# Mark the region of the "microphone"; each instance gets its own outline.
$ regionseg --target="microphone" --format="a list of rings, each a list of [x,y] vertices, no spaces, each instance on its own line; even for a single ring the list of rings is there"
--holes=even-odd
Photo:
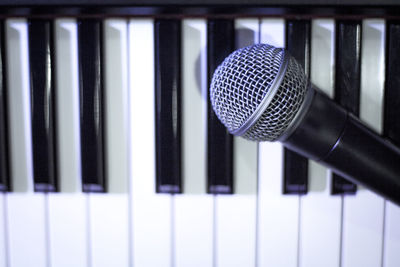
[[[231,134],[255,141],[281,141],[287,148],[321,163],[351,181],[362,185],[390,200],[400,205],[400,151],[397,147],[368,128],[358,119],[313,86],[307,79],[301,66],[286,50],[265,44],[256,44],[235,51],[227,57],[215,71],[211,82],[210,91],[211,104],[217,116]]]

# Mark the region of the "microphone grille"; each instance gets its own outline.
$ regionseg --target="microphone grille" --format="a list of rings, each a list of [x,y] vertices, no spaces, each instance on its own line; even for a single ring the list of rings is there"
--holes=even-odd
[[[285,60],[285,50],[264,44],[257,44],[237,50],[227,57],[214,73],[210,89],[211,103],[217,116],[233,135],[241,130],[245,124],[252,123],[246,131],[240,135],[248,139],[258,141],[274,141],[283,134],[297,113],[303,101],[306,92],[307,80],[302,67],[289,55],[285,74],[280,72]],[[261,105],[264,110],[255,119],[254,114],[260,111]],[[276,77],[283,74],[282,80],[277,84]],[[270,98],[266,106],[264,104],[266,98]]]

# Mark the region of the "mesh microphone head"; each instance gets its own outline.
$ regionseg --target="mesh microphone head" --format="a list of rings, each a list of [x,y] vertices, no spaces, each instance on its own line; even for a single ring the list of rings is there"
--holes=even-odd
[[[237,50],[227,57],[215,71],[211,82],[210,93],[211,102],[216,115],[232,134],[241,136],[251,140],[260,141],[274,141],[282,135],[294,119],[303,102],[307,89],[307,79],[300,64],[283,49],[264,44],[257,44]]]

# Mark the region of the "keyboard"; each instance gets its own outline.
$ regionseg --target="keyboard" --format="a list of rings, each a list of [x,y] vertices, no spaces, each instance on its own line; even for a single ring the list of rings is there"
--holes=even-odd
[[[0,267],[29,266],[130,266],[149,267],[172,266],[230,267],[267,266],[400,266],[400,207],[364,188],[347,181],[329,170],[286,149],[280,143],[255,143],[229,135],[219,123],[209,104],[208,87],[213,72],[226,56],[235,49],[256,43],[265,43],[286,48],[300,62],[313,84],[350,111],[376,132],[400,145],[399,98],[400,74],[399,59],[400,23],[395,13],[398,7],[369,9],[358,13],[350,8],[339,17],[334,7],[310,8],[310,12],[294,14],[307,8],[233,8],[225,14],[222,7],[177,9],[107,7],[101,5],[90,10],[90,6],[80,9],[59,7],[54,9],[8,7],[1,9],[4,16],[0,23],[0,259]]]

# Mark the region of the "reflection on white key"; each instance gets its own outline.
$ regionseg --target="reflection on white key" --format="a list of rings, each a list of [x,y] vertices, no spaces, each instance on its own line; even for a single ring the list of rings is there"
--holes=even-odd
[[[7,204],[7,215],[9,254],[9,262],[10,266],[46,266],[47,262],[46,222],[45,217],[46,211],[44,194],[33,194],[33,172],[32,159],[30,99],[28,44],[28,28],[27,21],[23,19],[8,19],[5,26],[6,38],[7,72],[8,90],[9,126],[11,161],[11,176],[13,190],[20,193],[8,194],[6,198]]]
[[[129,230],[128,201],[129,157],[128,153],[129,145],[128,82],[128,25],[126,19],[108,19],[103,22],[104,66],[105,114],[106,136],[106,165],[108,184],[108,194],[89,194],[90,212],[91,262],[94,266],[129,266]]]
[[[57,152],[60,193],[48,194],[49,221],[50,261],[51,266],[63,267],[71,266],[82,267],[87,266],[88,260],[87,219],[88,214],[86,196],[82,193],[81,176],[80,142],[79,99],[77,23],[75,19],[57,19],[54,25],[55,61],[56,81],[57,134],[58,148]]]
[[[130,149],[131,157],[131,181],[132,221],[133,227],[132,231],[133,245],[133,266],[153,267],[170,266],[172,261],[171,234],[171,195],[155,194],[155,151],[154,142],[155,138],[154,111],[154,44],[153,19],[134,19],[129,22],[129,77],[131,133],[130,139],[131,145]]]
[[[215,197],[216,247],[216,266],[254,266],[256,261],[255,257],[256,243],[257,191],[257,142],[251,142],[240,138],[234,137],[234,171],[235,191],[234,195],[219,195]],[[237,19],[235,23],[236,48],[250,45],[259,42],[259,23],[258,19]]]
[[[279,143],[274,143],[264,142],[259,144],[259,193],[258,216],[258,247],[257,253],[259,266],[284,266],[286,267],[297,266],[298,233],[299,213],[299,197],[294,195],[282,195],[283,146]],[[267,43],[279,47],[284,47],[285,41],[285,21],[282,19],[263,19],[261,22],[261,43]]]
[[[299,251],[299,266],[311,267],[314,266],[339,266],[340,262],[341,222],[342,200],[341,196],[334,196],[330,195],[330,179],[331,173],[326,168],[311,160],[309,162],[309,192],[301,198],[300,234]],[[322,91],[332,98],[334,94],[334,70],[335,64],[334,60],[335,42],[335,24],[333,19],[317,19],[312,21],[311,46],[311,82]]]
[[[382,254],[384,206],[384,202],[383,198],[370,191],[360,187],[355,196],[344,197],[343,214],[342,266],[381,266],[382,258]],[[363,21],[362,32],[361,75],[360,110],[360,118],[377,132],[381,134],[382,128],[382,105],[384,85],[384,60],[385,38],[385,22],[382,20],[367,20]]]
[[[206,31],[207,27],[205,19],[184,19],[182,23],[182,65],[183,123],[183,194],[175,194],[175,217],[174,221],[175,237],[175,265],[180,267],[193,266],[194,262],[198,266],[211,267],[213,263],[213,195],[206,195],[206,127],[205,123],[207,103],[206,98],[208,88],[207,81],[207,36]]]

